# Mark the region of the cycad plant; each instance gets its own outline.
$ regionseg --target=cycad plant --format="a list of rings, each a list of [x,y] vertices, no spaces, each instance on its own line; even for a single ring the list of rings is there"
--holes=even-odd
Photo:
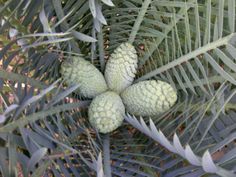
[[[0,97],[0,124],[0,176],[69,176],[100,177],[107,176],[134,177],[217,176],[232,177],[236,176],[236,89],[236,57],[235,0],[86,0],[0,0]]]

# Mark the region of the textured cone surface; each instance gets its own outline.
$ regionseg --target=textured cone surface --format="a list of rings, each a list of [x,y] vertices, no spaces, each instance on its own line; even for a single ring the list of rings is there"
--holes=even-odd
[[[137,65],[137,56],[135,48],[130,44],[128,43],[123,43],[117,48],[115,50],[112,54],[106,65],[105,76],[105,78],[109,88],[114,91],[118,93],[119,93],[132,84],[134,78],[136,73]]]
[[[107,133],[111,132],[119,127],[122,123],[124,119],[125,112],[125,108],[119,95],[114,92],[108,91],[96,97],[92,102],[89,108],[89,120],[93,127],[94,126],[99,132],[103,133]]]
[[[75,57],[73,58],[68,60],[64,62],[63,63],[61,67],[61,72],[62,76],[65,80],[65,82],[69,85],[75,84],[79,84],[80,85],[78,90],[81,95],[90,98],[92,98],[106,91],[108,88],[106,84],[105,79],[100,71],[93,65],[89,62],[80,57]]]
[[[121,95],[123,102],[126,107],[127,111],[128,112],[134,115],[141,116],[154,116],[166,111],[174,105],[177,99],[177,95],[176,91],[172,88],[170,84],[166,83],[167,82],[159,81],[152,80],[150,81],[143,81],[133,85],[124,90]]]

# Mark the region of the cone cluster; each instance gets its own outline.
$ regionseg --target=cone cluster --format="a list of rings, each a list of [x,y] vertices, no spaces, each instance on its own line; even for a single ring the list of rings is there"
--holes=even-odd
[[[88,115],[89,113],[89,120],[92,126],[102,133],[108,133],[113,131],[121,125],[124,119],[125,113],[125,108],[128,113],[138,116],[154,116],[164,112],[171,108],[175,103],[177,99],[177,93],[167,82],[152,80],[146,81],[142,81],[133,85],[131,85],[135,77],[137,70],[137,65],[138,59],[135,48],[129,43],[122,43],[112,54],[106,65],[105,74],[105,78],[99,70],[93,65],[91,63],[80,57],[75,57],[62,63],[61,74],[67,85],[75,84],[79,84],[79,89],[76,91],[81,95],[90,98],[94,98],[89,108]]]

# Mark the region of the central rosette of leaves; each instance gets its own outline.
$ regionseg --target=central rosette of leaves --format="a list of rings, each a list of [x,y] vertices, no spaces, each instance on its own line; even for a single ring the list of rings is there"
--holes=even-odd
[[[105,74],[105,79],[102,74],[94,65],[80,57],[75,57],[63,62],[61,69],[62,76],[68,85],[75,84],[79,84],[78,94],[90,98],[94,98],[89,108],[88,114],[90,123],[101,133],[106,133],[111,132],[119,127],[123,122],[125,114],[125,110],[131,114],[138,116],[154,116],[166,111],[173,106],[177,99],[176,91],[167,82],[152,80],[144,81],[131,85],[135,77],[137,70],[137,65],[138,59],[135,48],[130,43],[122,43],[112,54],[106,65]]]

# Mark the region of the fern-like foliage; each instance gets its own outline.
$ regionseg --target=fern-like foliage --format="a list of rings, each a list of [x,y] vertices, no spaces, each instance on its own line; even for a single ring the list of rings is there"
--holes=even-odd
[[[54,0],[46,1],[30,0],[8,1],[0,0],[0,105],[0,172],[2,176],[96,176],[147,177],[164,176],[168,177],[181,176],[236,176],[236,149],[235,145],[236,131],[236,93],[235,89],[236,81],[236,47],[235,12],[236,4],[235,0],[114,0]],[[100,134],[91,127],[88,120],[87,109],[91,101],[79,96],[73,93],[80,85],[65,87],[59,73],[61,61],[76,55],[83,56],[103,72],[105,67],[106,61],[113,50],[120,44],[128,41],[135,46],[139,56],[139,71],[135,82],[151,79],[159,79],[169,82],[178,92],[178,103],[168,111],[159,116],[138,118],[127,114],[123,125],[116,131],[106,135]]]

